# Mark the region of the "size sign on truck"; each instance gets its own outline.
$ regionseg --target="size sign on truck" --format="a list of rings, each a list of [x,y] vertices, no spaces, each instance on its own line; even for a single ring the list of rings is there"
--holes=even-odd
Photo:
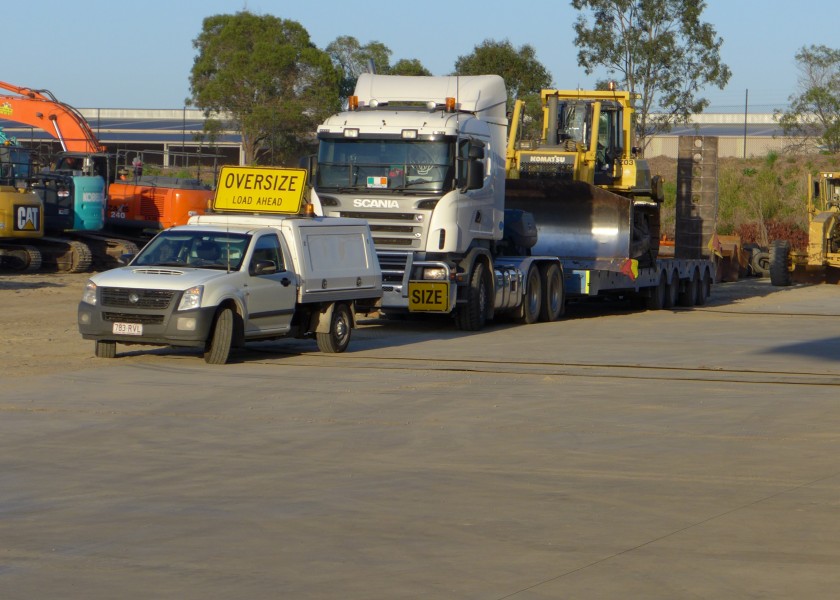
[[[301,208],[307,173],[305,169],[224,166],[221,171],[213,204],[214,210],[256,213],[270,213],[297,214]]]

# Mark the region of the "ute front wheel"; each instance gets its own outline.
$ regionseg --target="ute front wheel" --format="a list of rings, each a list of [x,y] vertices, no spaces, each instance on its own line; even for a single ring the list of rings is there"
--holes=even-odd
[[[349,344],[352,328],[352,315],[349,308],[346,304],[338,304],[334,306],[330,320],[329,331],[325,333],[316,333],[316,341],[320,351],[326,353],[340,353],[345,351]]]
[[[116,354],[116,342],[112,341],[95,341],[95,356],[101,358],[115,358]]]
[[[228,308],[223,308],[217,315],[212,331],[211,338],[206,347],[204,354],[205,361],[209,364],[225,364],[229,357],[232,344],[234,329],[234,313],[232,309]]]

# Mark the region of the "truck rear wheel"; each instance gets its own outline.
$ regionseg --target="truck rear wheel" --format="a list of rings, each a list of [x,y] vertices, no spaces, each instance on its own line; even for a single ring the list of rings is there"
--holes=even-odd
[[[560,267],[556,263],[552,263],[541,267],[541,272],[543,279],[543,292],[542,305],[540,311],[540,321],[547,322],[553,322],[560,318],[565,312],[565,304],[564,283]]]
[[[788,240],[776,240],[771,244],[770,251],[770,264],[769,268],[771,284],[774,286],[790,286],[792,282],[791,272],[789,267],[790,263],[790,244]]]
[[[329,331],[325,333],[316,333],[316,341],[320,351],[326,353],[340,353],[345,351],[349,344],[352,328],[352,315],[347,305],[342,303],[334,306],[330,321]]]
[[[217,315],[212,331],[211,338],[208,343],[204,353],[204,359],[209,364],[225,364],[229,357],[232,344],[234,324],[234,311],[230,308],[223,308]]]
[[[459,329],[466,331],[480,331],[486,323],[490,296],[485,274],[486,270],[484,264],[479,262],[475,264],[467,292],[467,302],[458,309],[456,315],[456,323]]]
[[[116,342],[112,341],[101,341],[97,340],[95,343],[95,356],[101,358],[115,358],[116,354]]]
[[[520,311],[517,321],[524,324],[531,324],[536,323],[539,319],[542,306],[543,294],[542,283],[539,268],[535,265],[531,265],[528,271],[526,278],[524,294]]]

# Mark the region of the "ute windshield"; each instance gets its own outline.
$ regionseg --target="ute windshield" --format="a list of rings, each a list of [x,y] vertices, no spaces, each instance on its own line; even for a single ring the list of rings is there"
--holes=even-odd
[[[250,236],[246,234],[223,232],[168,230],[159,234],[143,248],[131,263],[131,266],[158,267],[188,267],[218,269],[234,271],[240,269],[249,242]]]
[[[319,189],[350,190],[402,190],[407,191],[440,192],[452,186],[453,170],[453,144],[446,141],[408,140],[399,139],[389,140],[358,139],[320,139],[316,185]]]

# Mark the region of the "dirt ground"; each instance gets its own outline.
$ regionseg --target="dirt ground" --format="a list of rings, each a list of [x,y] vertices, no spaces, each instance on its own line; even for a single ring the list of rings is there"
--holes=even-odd
[[[93,343],[82,339],[76,324],[77,306],[90,273],[72,274],[44,273],[21,275],[0,274],[0,297],[2,304],[0,315],[0,360],[5,367],[3,376],[20,376],[33,375],[44,370],[64,372],[89,367],[96,360],[93,355]]]

